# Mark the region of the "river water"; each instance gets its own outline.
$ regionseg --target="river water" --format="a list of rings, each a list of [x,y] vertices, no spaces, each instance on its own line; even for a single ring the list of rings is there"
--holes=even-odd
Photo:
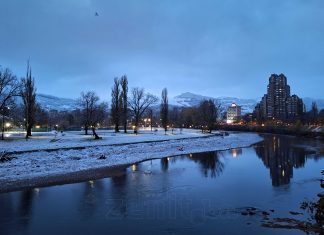
[[[317,195],[321,190],[319,181],[324,165],[324,155],[309,153],[308,148],[324,145],[320,141],[287,136],[265,135],[265,140],[249,148],[186,155],[143,162],[121,170],[112,177],[80,183],[54,186],[0,194],[0,234],[155,234],[280,234],[306,234],[298,230],[274,229],[261,227],[265,219],[259,212],[264,211],[270,213],[269,218],[286,217],[306,220],[310,216],[300,208],[300,203],[305,200],[318,200]],[[254,207],[257,213],[252,215],[241,215],[248,207]],[[304,214],[292,215],[290,211]]]

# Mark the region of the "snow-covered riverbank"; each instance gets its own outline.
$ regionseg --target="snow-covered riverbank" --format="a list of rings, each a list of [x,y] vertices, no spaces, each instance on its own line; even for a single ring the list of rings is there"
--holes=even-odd
[[[141,143],[130,143],[123,145],[103,145],[90,146],[86,145],[83,149],[64,149],[48,152],[44,150],[32,152],[11,154],[11,157],[15,157],[12,161],[1,163],[0,174],[0,191],[9,191],[27,187],[45,186],[47,180],[52,184],[64,182],[64,176],[79,173],[80,179],[89,179],[89,170],[94,172],[98,170],[132,164],[146,160],[200,152],[222,150],[249,146],[262,140],[259,135],[250,133],[233,133],[228,136],[223,137],[219,136],[209,136],[206,138],[193,138],[194,136],[178,139],[170,138],[166,141],[145,142],[146,140]],[[199,135],[195,137],[207,137],[204,135]],[[87,174],[82,173],[87,172]]]

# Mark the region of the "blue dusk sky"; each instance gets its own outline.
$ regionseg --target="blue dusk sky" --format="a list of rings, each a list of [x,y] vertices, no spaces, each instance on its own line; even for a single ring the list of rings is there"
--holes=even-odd
[[[208,96],[233,96],[243,98],[259,98],[265,93],[269,75],[273,73],[283,73],[287,76],[292,92],[304,97],[323,98],[324,74],[324,0],[318,0],[126,0],[37,0],[0,0],[0,66],[9,68],[20,77],[25,74],[26,62],[29,57],[36,83],[38,92],[62,97],[77,98],[81,91],[94,90],[104,99],[109,99],[113,78],[124,74],[128,75],[130,87],[140,86],[159,96],[163,87],[168,87],[170,97],[187,91]]]

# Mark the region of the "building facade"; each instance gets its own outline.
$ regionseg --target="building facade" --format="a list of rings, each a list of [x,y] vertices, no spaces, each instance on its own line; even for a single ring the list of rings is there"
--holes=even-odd
[[[254,111],[255,117],[259,120],[264,120],[271,119],[282,120],[293,119],[301,116],[304,110],[303,107],[303,101],[296,95],[290,95],[290,87],[287,83],[287,79],[285,75],[281,74],[280,75],[272,74],[269,79],[269,83],[267,87],[267,94],[264,95],[261,100],[256,106]]]
[[[304,112],[304,105],[302,99],[297,96],[298,95],[293,95],[290,97],[288,97],[287,102],[287,119],[295,119],[301,117]]]
[[[238,119],[241,115],[241,106],[239,106],[234,103],[229,107],[228,106],[227,113],[227,120],[226,122],[230,124],[231,123],[232,123],[238,120]]]

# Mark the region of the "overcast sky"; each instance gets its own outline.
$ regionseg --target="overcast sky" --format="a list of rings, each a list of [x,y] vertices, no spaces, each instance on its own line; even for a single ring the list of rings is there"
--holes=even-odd
[[[77,98],[81,91],[94,90],[104,99],[108,99],[114,76],[127,74],[130,87],[140,86],[159,96],[163,87],[168,87],[170,97],[187,91],[209,96],[232,96],[244,98],[257,98],[264,94],[270,73],[283,73],[287,76],[292,92],[304,97],[323,98],[324,76],[324,0],[158,0],[101,0],[0,0],[0,66],[8,67],[19,76],[24,76],[27,58],[30,58],[38,92],[63,97]],[[100,16],[94,16],[96,11]]]

